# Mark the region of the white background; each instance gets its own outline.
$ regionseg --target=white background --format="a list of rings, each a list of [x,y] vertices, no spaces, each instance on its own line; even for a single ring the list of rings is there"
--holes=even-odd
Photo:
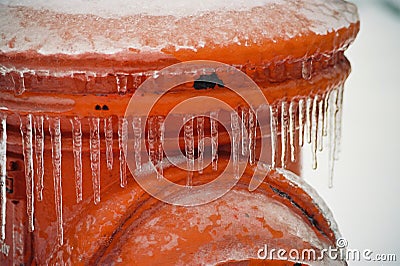
[[[334,188],[328,189],[327,148],[319,157],[319,167],[317,171],[311,171],[311,155],[309,147],[305,147],[303,162],[303,174],[308,182],[312,184],[326,201],[333,212],[342,234],[349,241],[349,248],[356,249],[370,249],[376,253],[391,253],[397,255],[397,262],[387,263],[368,262],[364,261],[356,262],[350,261],[348,265],[400,265],[400,111],[400,14],[391,10],[381,1],[358,0],[354,2],[358,5],[361,23],[361,30],[356,40],[346,53],[352,65],[352,72],[345,86],[342,141],[340,157],[336,164],[334,182]]]

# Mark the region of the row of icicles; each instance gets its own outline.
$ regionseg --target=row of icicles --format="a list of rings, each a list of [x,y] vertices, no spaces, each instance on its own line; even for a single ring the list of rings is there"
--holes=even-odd
[[[130,89],[138,88],[143,81],[143,77],[151,77],[149,76],[158,77],[158,71],[153,71],[151,72],[146,72],[142,73],[134,74],[123,73],[115,74],[115,80],[117,88],[118,93],[123,94],[128,93],[128,76],[132,77],[133,81]],[[26,88],[25,84],[26,74],[29,74],[33,76],[37,75],[41,77],[51,77],[50,72],[46,71],[24,70],[26,71],[18,70],[14,70],[15,75],[12,80],[18,80],[14,84],[13,90],[16,95],[21,95],[25,92]],[[109,75],[109,73],[91,73],[67,71],[68,72],[53,73],[54,76],[61,75],[59,76],[69,75],[72,77],[81,75],[85,75],[87,80],[98,77],[104,77]],[[0,75],[4,75],[11,72],[11,71],[4,68],[5,67],[0,66]]]
[[[25,85],[26,81],[26,76],[29,75],[41,77],[55,77],[62,76],[79,77],[80,79],[83,75],[87,81],[88,81],[97,77],[105,77],[110,75],[110,73],[83,72],[81,71],[71,71],[51,72],[47,70],[19,69],[11,69],[0,65],[0,75],[4,75],[12,73],[13,85],[12,89],[16,95],[22,95],[25,91],[27,89]],[[157,78],[159,75],[159,71],[147,71],[149,72],[144,72],[132,74],[126,73],[115,73],[115,83],[119,94],[125,94],[130,90],[132,91],[140,86],[145,78],[150,77]],[[309,80],[312,76],[312,70],[313,63],[312,58],[308,60],[303,60],[301,66],[301,72],[303,80]],[[328,55],[324,55],[326,61],[333,59]],[[254,66],[240,66],[240,69],[248,67],[250,70]],[[128,77],[132,78],[132,84],[128,85]]]
[[[272,169],[280,164],[284,168],[288,159],[295,162],[296,146],[303,146],[306,141],[311,144],[313,157],[312,161],[313,169],[317,168],[317,151],[323,151],[323,137],[329,135],[330,150],[329,155],[330,172],[329,185],[332,186],[333,169],[337,154],[340,139],[343,85],[323,95],[294,99],[290,102],[284,101],[270,107],[271,119]],[[29,115],[21,116],[21,131],[24,161],[27,198],[27,211],[29,231],[34,231],[34,189],[36,184],[36,197],[38,201],[43,200],[44,153],[44,116]],[[255,154],[256,124],[257,114],[243,107],[239,114],[231,114],[232,145],[231,150],[234,170],[234,174],[238,175],[238,165],[240,153],[248,153],[249,163],[255,164]],[[61,170],[62,156],[60,118],[56,117],[48,118],[51,141],[52,159],[58,239],[59,245],[63,244],[62,174]],[[120,184],[122,188],[127,185],[126,160],[124,150],[127,150],[129,121],[133,130],[133,146],[136,170],[140,172],[143,159],[141,154],[142,136],[146,136],[141,131],[143,121],[139,116],[129,120],[121,116],[118,120],[118,134],[120,174]],[[188,172],[186,186],[191,187],[194,168],[195,149],[194,140],[195,129],[193,121],[196,120],[198,140],[197,159],[199,174],[203,172],[204,156],[204,117],[196,117],[184,115],[184,137],[186,160]],[[156,116],[148,119],[147,141],[148,145],[148,159],[156,168],[157,176],[162,177],[163,171],[164,117]],[[94,201],[95,205],[100,202],[100,132],[101,118],[88,118],[90,129],[90,155]],[[7,138],[6,121],[7,117],[4,112],[0,117],[0,199],[1,207],[0,234],[1,240],[5,241],[6,223],[6,150]],[[72,149],[74,160],[74,167],[77,204],[82,201],[82,118],[75,117],[70,119],[72,131]],[[218,110],[209,113],[210,121],[211,157],[212,169],[217,171],[218,153]],[[103,119],[106,164],[108,169],[112,169],[113,163],[113,132],[112,117]],[[281,142],[280,155],[277,151],[277,138],[280,134]],[[34,156],[36,160],[36,169],[34,169]]]

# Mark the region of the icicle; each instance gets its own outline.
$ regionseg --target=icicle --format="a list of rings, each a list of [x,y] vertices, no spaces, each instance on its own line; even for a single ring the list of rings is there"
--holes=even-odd
[[[241,125],[241,154],[246,157],[247,157],[249,150],[249,137],[248,133],[249,119],[249,109],[247,108],[242,108],[241,113],[241,120],[242,118]]]
[[[240,154],[239,146],[240,132],[240,128],[238,118],[238,114],[234,111],[232,112],[231,113],[231,127],[232,133],[231,148],[233,165],[233,169],[234,177],[239,180],[239,152]]]
[[[119,155],[120,169],[119,173],[120,179],[120,185],[122,188],[126,187],[127,183],[126,162],[127,143],[128,139],[128,123],[126,118],[125,117],[121,117],[120,119],[119,117],[118,128],[118,135],[119,151]]]
[[[32,135],[32,115],[29,113],[26,117],[21,117],[21,126],[20,126],[22,138],[23,150],[25,170],[26,192],[27,196],[27,204],[28,226],[28,231],[33,233],[34,229],[34,181],[33,158]]]
[[[21,95],[24,91],[25,93],[25,82],[24,73],[22,72],[20,72],[20,87],[18,92],[16,93],[19,95]]]
[[[191,186],[192,188],[192,180],[194,168],[194,142],[193,121],[193,115],[188,114],[184,116],[184,136],[185,150],[187,166],[187,175],[186,186],[190,188]]]
[[[323,128],[323,136],[327,136],[328,134],[328,123],[329,109],[328,111],[329,103],[329,98],[330,92],[327,92],[324,97],[324,116],[323,121],[324,119]]]
[[[92,175],[92,182],[94,194],[94,204],[98,204],[100,201],[100,139],[99,130],[100,118],[89,118],[90,128],[90,160]]]
[[[311,137],[312,123],[311,119],[312,111],[312,98],[308,97],[306,103],[306,118],[307,136],[307,141],[310,145],[311,141]]]
[[[127,76],[123,74],[118,74],[116,75],[116,79],[117,89],[118,93],[123,94],[125,94],[127,90]]]
[[[43,181],[44,173],[44,162],[43,158],[44,150],[44,137],[43,124],[44,120],[43,116],[37,116],[34,120],[34,128],[35,150],[35,154],[37,165],[36,169],[37,179],[36,189],[37,197],[38,201],[42,201],[43,197],[43,189],[44,185]]]
[[[311,133],[312,161],[312,167],[314,170],[317,169],[317,139],[318,123],[317,116],[318,98],[320,98],[316,94],[313,100],[312,109],[311,128]]]
[[[292,162],[296,161],[295,160],[295,142],[294,144],[295,138],[295,105],[294,101],[291,101],[289,107],[289,135],[290,153],[290,157]]]
[[[312,76],[312,60],[306,60],[302,62],[302,75],[303,79],[308,80],[310,80]]]
[[[163,153],[164,137],[164,130],[165,132],[164,123],[164,117],[162,116],[157,116],[157,122],[156,126],[157,134],[157,144],[158,152],[157,150],[158,155],[157,160],[158,162],[156,166],[158,178],[163,178],[163,159],[164,151]]]
[[[82,145],[82,140],[81,121],[79,117],[74,117],[74,118],[70,120],[72,127],[72,137],[74,164],[75,189],[76,191],[76,199],[77,203],[81,202],[82,200]]]
[[[324,99],[321,99],[318,103],[318,124],[317,122],[318,129],[317,138],[318,146],[318,150],[321,151],[323,150],[323,136],[324,118]]]
[[[112,118],[111,116],[109,117],[104,119],[104,132],[105,136],[106,152],[106,156],[107,168],[108,170],[112,170],[113,166],[113,131]]]
[[[335,160],[339,160],[339,155],[341,148],[341,141],[342,125],[342,121],[343,101],[343,95],[344,89],[343,85],[342,85],[337,88],[337,98],[336,103],[337,109],[336,122],[335,141],[335,147],[336,145],[335,154]]]
[[[133,77],[133,88],[136,89],[141,85],[142,81],[142,79],[140,75],[135,75],[131,76]]]
[[[287,104],[284,100],[281,104],[281,167],[284,168],[286,167],[286,154],[287,148],[286,150],[287,143],[288,123],[288,115]]]
[[[156,168],[156,166],[158,162],[157,161],[156,138],[157,138],[155,128],[155,116],[154,118],[153,116],[148,119],[148,133],[147,137],[149,153],[149,160]],[[157,174],[157,178],[159,178],[158,173]]]
[[[62,185],[61,164],[62,150],[61,146],[61,142],[62,136],[61,138],[60,118],[51,118],[49,121],[49,129],[51,137],[52,153],[53,177],[54,183],[55,201],[57,221],[57,225],[58,241],[60,245],[63,245],[63,221],[62,198]]]
[[[160,75],[159,71],[154,71],[152,75],[153,78],[156,79],[160,76]]]
[[[25,91],[26,87],[25,89],[25,81],[24,74],[23,72],[19,72],[19,86],[15,86],[15,88],[13,89],[15,89],[14,93],[17,95],[22,95]]]
[[[140,173],[142,165],[141,158],[141,152],[142,130],[141,125],[142,127],[141,118],[142,117],[133,117],[132,122],[133,133],[134,139],[134,150],[135,164],[136,168]]]
[[[249,136],[249,162],[252,166],[253,165],[255,164],[256,148],[256,128],[257,120],[254,113],[250,108],[249,111],[249,128],[248,132]]]
[[[204,140],[205,142],[204,135],[204,117],[197,117],[196,119],[197,123],[198,143],[198,170],[199,174],[202,174],[203,173],[204,163],[204,144],[205,146]]]
[[[335,162],[336,146],[336,131],[337,133],[336,124],[337,120],[336,119],[338,111],[337,104],[336,106],[338,96],[337,91],[338,90],[334,90],[330,92],[329,101],[329,116],[330,114],[329,123],[329,148],[330,146],[329,155],[329,181],[328,183],[330,188],[334,187],[333,186],[333,179]]]
[[[157,179],[163,179],[163,164],[162,166],[163,153],[164,129],[164,117],[160,116],[153,116],[148,119],[148,136],[147,136],[149,152],[149,159],[152,163],[156,169]]]
[[[276,159],[277,139],[277,116],[277,112],[276,108],[278,107],[274,107],[270,106],[270,117],[271,137],[271,148],[272,154],[271,158],[272,158],[271,167],[273,170],[276,166]]]
[[[6,222],[7,206],[6,185],[6,174],[7,176],[6,168],[7,156],[6,158],[7,146],[7,142],[6,119],[6,115],[0,113],[0,206],[1,210],[0,214],[1,218],[0,223],[0,240],[4,242],[6,235]]]
[[[304,99],[300,99],[299,102],[299,139],[299,143],[300,147],[303,147],[304,143],[304,139],[305,123],[305,103]]]
[[[212,168],[215,172],[217,170],[218,160],[218,111],[212,111],[211,113],[210,111],[211,138],[211,142],[212,158],[211,156],[212,162]]]

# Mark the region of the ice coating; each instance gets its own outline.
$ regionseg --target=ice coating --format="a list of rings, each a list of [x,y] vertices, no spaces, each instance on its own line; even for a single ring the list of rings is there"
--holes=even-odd
[[[359,20],[355,5],[339,0],[301,0],[256,0],[246,1],[242,0],[204,1],[171,1],[166,4],[162,0],[147,2],[140,1],[128,2],[121,0],[111,5],[104,0],[92,1],[76,0],[72,2],[64,3],[57,1],[1,1],[0,3],[0,29],[3,36],[0,40],[0,51],[6,53],[32,50],[44,54],[75,54],[92,53],[113,54],[130,49],[141,51],[160,51],[164,48],[173,47],[177,50],[182,48],[195,50],[211,43],[222,46],[234,43],[247,46],[258,43],[262,40],[286,39],[312,32],[320,35],[348,27]]]
[[[139,264],[144,261],[160,261],[160,255],[145,252],[149,250],[159,249],[162,256],[167,256],[172,253],[161,253],[165,251],[179,252],[180,257],[173,262],[178,265],[224,265],[216,263],[221,261],[221,256],[226,262],[235,261],[237,265],[249,258],[257,258],[257,250],[266,240],[269,248],[280,248],[285,245],[282,240],[287,237],[291,237],[291,244],[302,250],[301,246],[304,241],[316,251],[329,248],[329,243],[321,239],[304,221],[301,216],[291,214],[291,208],[259,192],[250,192],[243,190],[231,190],[218,200],[193,208],[187,208],[184,213],[176,206],[171,206],[167,212],[159,212],[156,218],[143,219],[139,225],[125,234],[126,245],[120,245],[117,252],[123,263],[125,258],[133,253],[133,246],[138,255],[145,259],[136,261],[132,264]],[[205,240],[199,237],[200,251],[184,249],[171,249],[182,241],[187,245],[188,241],[187,234],[175,233],[184,231],[207,236],[208,243],[218,243],[214,245],[203,244]],[[346,265],[341,261],[328,260],[327,258],[313,261],[311,265]],[[296,263],[289,261],[284,265],[297,265]],[[170,220],[177,222],[168,223],[168,227],[164,224]],[[318,202],[325,206],[319,197]],[[235,263],[226,263],[225,265],[235,265]],[[294,187],[298,184],[290,182]],[[288,179],[295,178],[288,175]],[[181,221],[185,222],[183,227]],[[185,256],[191,258],[186,260]],[[295,240],[300,239],[300,243]],[[266,261],[267,266],[270,261]]]
[[[330,222],[330,227],[335,236],[336,239],[339,239],[341,236],[336,222],[331,211],[324,201],[311,185],[310,185],[303,179],[299,177],[290,171],[283,169],[280,168],[276,171],[281,174],[294,185],[300,187],[305,192],[312,198],[314,203],[317,205],[325,219]]]
[[[177,17],[189,16],[211,11],[236,10],[247,10],[253,7],[265,5],[267,3],[279,3],[281,0],[255,0],[251,1],[241,0],[222,0],[218,1],[210,0],[198,0],[190,1],[189,5],[187,0],[179,0],[169,1],[167,5],[163,0],[148,1],[136,0],[127,2],[126,0],[115,0],[111,6],[108,0],[93,0],[89,1],[81,0],[75,0],[67,2],[53,0],[47,1],[43,0],[39,1],[23,0],[13,1],[2,0],[0,3],[12,6],[25,6],[37,9],[44,9],[71,14],[90,14],[106,18],[117,18],[123,16],[136,15],[143,14],[155,16],[167,16],[169,15]]]

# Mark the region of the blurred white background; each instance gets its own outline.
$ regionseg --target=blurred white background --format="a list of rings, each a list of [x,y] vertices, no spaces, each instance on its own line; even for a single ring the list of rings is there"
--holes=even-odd
[[[375,254],[382,253],[396,254],[398,262],[368,262],[363,259],[359,262],[349,261],[349,265],[400,265],[400,124],[400,9],[390,8],[386,1],[360,0],[354,2],[358,5],[361,23],[361,30],[357,39],[346,53],[352,65],[352,72],[345,86],[342,141],[340,159],[336,163],[333,189],[328,189],[328,167],[327,148],[319,157],[319,167],[317,171],[311,171],[311,154],[307,146],[304,153],[304,175],[307,181],[313,185],[331,208],[338,223],[342,234],[347,240],[351,249],[371,249]],[[397,3],[400,8],[400,0],[390,0],[393,4]]]

